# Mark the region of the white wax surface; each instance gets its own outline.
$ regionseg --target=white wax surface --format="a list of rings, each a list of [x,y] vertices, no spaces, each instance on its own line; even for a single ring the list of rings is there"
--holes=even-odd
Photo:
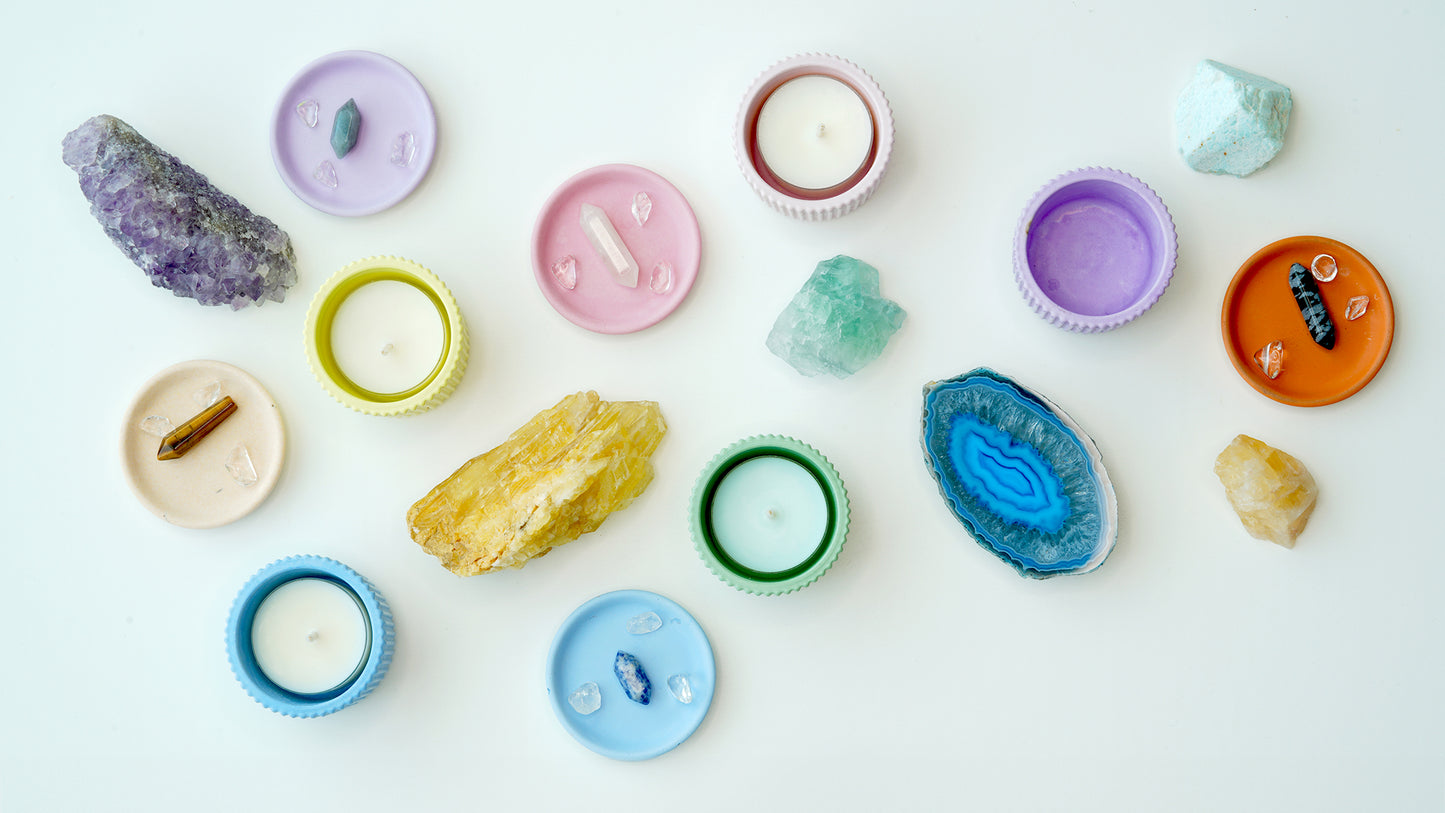
[[[367,284],[355,290],[339,306],[332,322],[331,335],[332,352],[339,367],[357,385],[373,392],[385,394],[403,392],[421,383],[434,369],[443,351],[445,340],[441,315],[432,300],[415,286],[397,280],[384,280]]]
[[[863,164],[873,144],[873,120],[865,103],[856,91],[841,81],[821,75],[807,75],[790,80],[774,90],[761,107],[757,121],[756,138],[763,161],[782,180],[803,189],[826,189],[847,181]]]
[[[809,471],[793,461],[778,456],[765,456],[747,460],[730,471],[719,483],[709,509],[712,527],[718,543],[730,556],[744,566],[763,572],[776,572],[786,570],[806,560],[816,549],[827,531],[827,504],[822,488]]]
[[[302,578],[284,583],[265,597],[256,610],[251,627],[251,642],[257,664],[270,680],[282,688],[300,694],[316,694],[337,688],[352,675],[367,653],[367,618],[352,593],[330,579]]]

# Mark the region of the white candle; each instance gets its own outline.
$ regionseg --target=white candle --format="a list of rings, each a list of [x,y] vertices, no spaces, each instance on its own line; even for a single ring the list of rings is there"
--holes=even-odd
[[[413,285],[395,280],[383,280],[363,285],[346,297],[336,311],[331,328],[331,349],[336,362],[346,376],[360,388],[383,394],[407,391],[423,382],[437,366],[445,344],[442,316],[429,296]]]
[[[869,109],[857,92],[844,82],[823,75],[806,75],[789,80],[775,89],[760,108],[756,129],[757,144],[763,161],[773,173],[788,184],[805,189],[827,189],[845,183],[863,166],[873,145],[874,125]]]
[[[300,578],[283,583],[262,599],[255,612],[251,629],[251,643],[257,666],[277,686],[298,694],[318,694],[338,688],[354,676],[368,653],[368,620],[358,600],[349,590],[327,578]]]
[[[781,572],[802,563],[816,550],[827,532],[828,510],[822,487],[808,470],[789,459],[770,455],[749,459],[729,471],[718,484],[708,509],[709,518],[717,543],[738,563],[760,572]]]

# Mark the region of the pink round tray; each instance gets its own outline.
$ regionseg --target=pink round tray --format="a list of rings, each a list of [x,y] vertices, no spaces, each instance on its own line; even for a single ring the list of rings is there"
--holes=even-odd
[[[584,171],[565,181],[545,202],[535,224],[532,243],[532,261],[535,278],[545,298],[557,312],[576,325],[598,333],[619,334],[635,332],[656,324],[675,310],[691,290],[699,268],[701,252],[700,230],[695,216],[685,197],[663,177],[637,166],[611,163]],[[607,215],[639,266],[639,283],[635,289],[618,284],[598,256],[578,224],[583,203],[598,205]],[[659,261],[668,261],[673,267],[673,287],[665,294],[654,293],[649,286],[652,271]],[[568,291],[553,277],[552,265],[570,254],[576,260],[576,287]],[[652,200],[652,210],[644,225],[639,226],[631,210],[637,192],[645,192]]]
[[[271,140],[274,164],[286,185],[306,203],[325,213],[343,216],[361,216],[383,211],[407,197],[426,176],[436,151],[437,125],[432,103],[422,84],[400,64],[382,55],[365,51],[344,51],[323,56],[298,72],[284,89],[273,114]],[[356,146],[343,158],[337,159],[329,142],[336,110],[354,97],[362,119]],[[390,163],[393,141],[405,131],[413,134],[416,152],[412,164],[406,168]],[[308,98],[316,101],[320,108],[316,127],[308,127],[297,112],[297,105]],[[331,161],[337,176],[337,188],[331,189],[312,176],[322,161]]]

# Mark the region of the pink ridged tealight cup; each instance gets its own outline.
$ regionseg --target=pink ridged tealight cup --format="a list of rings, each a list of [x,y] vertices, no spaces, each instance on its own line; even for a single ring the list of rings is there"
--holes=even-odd
[[[794,218],[814,221],[829,220],[851,212],[868,199],[876,189],[887,167],[894,139],[893,117],[884,93],[872,77],[852,62],[836,56],[812,53],[794,56],[777,63],[759,75],[745,95],[737,115],[734,143],[735,156],[747,182],[769,206]],[[823,189],[806,189],[790,184],[773,172],[763,160],[757,139],[759,113],[773,92],[790,80],[809,75],[825,76],[840,81],[857,93],[867,108],[873,124],[872,145],[865,160],[854,174],[839,184]]]

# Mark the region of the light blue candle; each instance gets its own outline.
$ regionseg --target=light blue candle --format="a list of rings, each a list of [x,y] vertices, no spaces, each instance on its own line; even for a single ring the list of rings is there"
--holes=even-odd
[[[730,557],[745,567],[765,573],[785,571],[807,560],[822,542],[827,531],[829,512],[822,486],[811,472],[792,460],[778,456],[759,456],[744,461],[727,473],[718,484],[709,509],[709,517],[717,542]]]

